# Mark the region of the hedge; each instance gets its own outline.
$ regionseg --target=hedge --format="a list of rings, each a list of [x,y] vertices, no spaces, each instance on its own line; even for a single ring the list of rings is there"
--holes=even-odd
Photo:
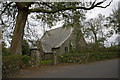
[[[108,59],[117,58],[118,57],[118,53],[114,52],[101,52],[99,53],[74,53],[70,54],[72,53],[67,53],[61,56],[58,56],[57,59],[58,63],[87,63],[95,61],[103,60]]]
[[[25,55],[24,56],[16,54],[16,55],[2,56],[2,61],[3,63],[2,68],[3,76],[2,74],[3,77],[11,72],[19,71],[19,69],[27,67],[31,65],[30,60],[31,62],[31,58],[29,56]]]

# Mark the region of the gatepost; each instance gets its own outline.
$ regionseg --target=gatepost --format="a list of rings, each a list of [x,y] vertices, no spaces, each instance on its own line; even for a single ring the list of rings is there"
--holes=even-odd
[[[52,48],[53,58],[53,65],[56,65],[57,63],[57,58],[56,53],[56,49]]]
[[[39,60],[40,62],[40,53],[37,49],[36,54],[36,67],[39,67],[40,65]]]

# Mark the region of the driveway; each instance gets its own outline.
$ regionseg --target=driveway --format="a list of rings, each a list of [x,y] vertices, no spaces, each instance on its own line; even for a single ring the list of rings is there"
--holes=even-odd
[[[16,77],[23,78],[118,78],[118,59],[113,59],[111,60],[103,61],[88,63],[90,64],[73,64],[61,65],[51,66],[47,68],[39,68],[33,71],[29,70],[31,71],[27,71]]]

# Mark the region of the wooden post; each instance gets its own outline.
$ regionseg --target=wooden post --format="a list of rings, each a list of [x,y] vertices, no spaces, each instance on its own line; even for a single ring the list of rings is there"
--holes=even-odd
[[[40,60],[40,55],[39,51],[36,51],[36,67],[39,67],[40,66],[40,62],[39,64]]]
[[[60,48],[58,47],[56,48],[52,48],[53,58],[53,65],[56,65],[57,63],[57,54],[56,56],[57,50]]]

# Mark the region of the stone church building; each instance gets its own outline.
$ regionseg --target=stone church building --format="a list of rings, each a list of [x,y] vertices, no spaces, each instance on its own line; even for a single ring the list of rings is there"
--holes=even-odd
[[[86,41],[84,40],[83,35],[81,38],[82,33],[80,29],[78,28],[80,27],[75,28],[69,27],[65,27],[67,28],[59,27],[61,28],[57,28],[52,30],[46,31],[42,37],[39,42],[38,47],[37,47],[41,54],[42,53],[46,54],[50,54],[54,53],[55,50],[56,55],[60,55],[64,53],[66,53],[70,51],[70,47],[71,45],[71,49],[74,50],[81,49],[86,45]]]

